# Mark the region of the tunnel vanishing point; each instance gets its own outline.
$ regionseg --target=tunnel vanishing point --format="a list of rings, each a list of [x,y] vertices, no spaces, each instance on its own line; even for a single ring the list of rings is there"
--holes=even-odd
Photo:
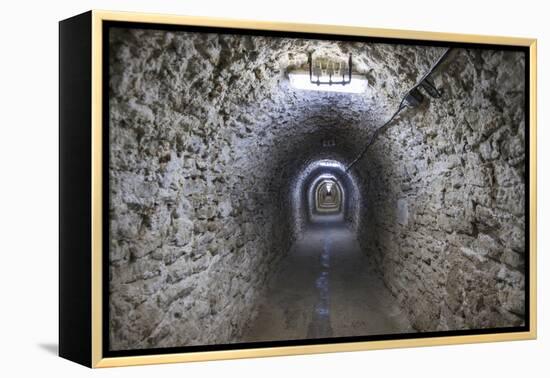
[[[404,96],[447,49],[426,45],[373,43],[173,31],[112,28],[109,39],[109,345],[112,350],[237,343],[509,327],[525,325],[525,55],[519,51],[455,48],[429,78],[441,92],[439,99],[427,96],[417,106],[404,108],[377,136],[359,161],[349,168],[373,135],[394,113]],[[303,90],[291,86],[289,73],[307,68],[309,52],[353,59],[353,75],[364,77],[368,84],[361,93]]]

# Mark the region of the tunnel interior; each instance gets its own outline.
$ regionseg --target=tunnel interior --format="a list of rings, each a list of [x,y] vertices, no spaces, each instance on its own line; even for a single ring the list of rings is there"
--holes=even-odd
[[[321,176],[312,188],[312,191],[314,195],[315,211],[320,214],[333,213],[339,213],[341,209],[342,191],[338,182],[332,176]]]
[[[109,344],[112,350],[420,332],[519,326],[525,324],[525,238],[525,168],[525,54],[518,51],[455,47],[429,79],[442,95],[436,99],[424,90],[424,98],[403,110],[389,125],[378,132],[398,108],[403,97],[447,50],[444,46],[418,45],[111,27],[109,35]],[[320,90],[300,88],[293,73],[306,73],[310,51],[326,60],[319,64],[320,76],[332,60],[336,71],[344,71],[350,53],[353,64],[351,81],[358,84],[347,92],[336,86]],[[373,144],[360,156],[371,138]]]

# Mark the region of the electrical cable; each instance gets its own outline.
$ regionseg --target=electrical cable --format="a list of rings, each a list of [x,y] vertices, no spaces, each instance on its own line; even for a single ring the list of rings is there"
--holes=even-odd
[[[448,55],[452,48],[448,48],[421,78],[419,81],[404,94],[397,109],[388,120],[381,126],[377,128],[371,136],[368,142],[363,149],[359,154],[348,166],[345,171],[348,172],[356,163],[362,159],[371,145],[375,142],[376,138],[383,129],[388,126],[403,109],[407,107],[407,99],[412,92],[417,90],[429,77]]]

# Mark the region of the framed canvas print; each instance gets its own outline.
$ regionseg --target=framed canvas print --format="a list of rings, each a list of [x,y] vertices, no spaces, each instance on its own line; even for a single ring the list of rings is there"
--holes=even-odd
[[[536,40],[305,24],[290,24],[160,15],[92,11],[60,22],[60,356],[91,367],[98,367],[417,346],[528,339],[536,338]]]

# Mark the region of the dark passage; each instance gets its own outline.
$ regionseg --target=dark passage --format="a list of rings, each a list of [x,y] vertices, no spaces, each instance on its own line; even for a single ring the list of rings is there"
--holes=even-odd
[[[521,326],[525,324],[525,55],[521,52],[435,46],[212,33],[128,28],[111,29],[109,43],[109,341],[112,350],[224,344],[233,343]],[[308,78],[310,55],[315,75],[344,78],[347,84],[319,87]]]

